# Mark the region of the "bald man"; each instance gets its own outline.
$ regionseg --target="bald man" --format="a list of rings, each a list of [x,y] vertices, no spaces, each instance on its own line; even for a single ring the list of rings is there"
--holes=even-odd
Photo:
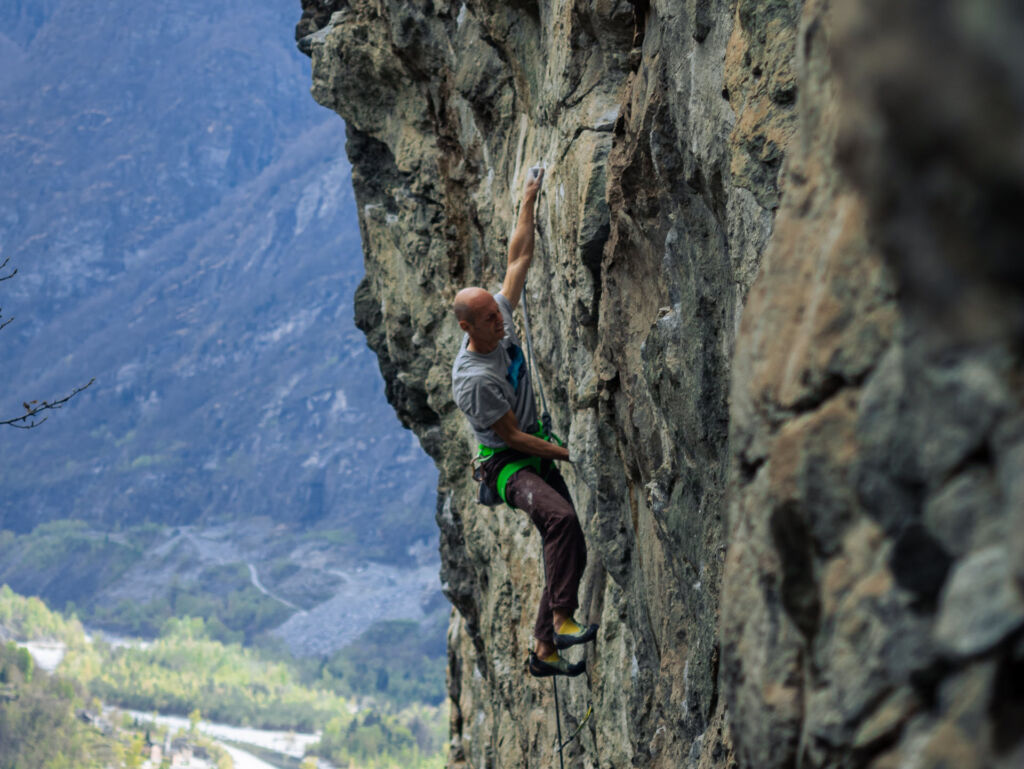
[[[464,288],[456,295],[453,308],[465,336],[453,366],[453,396],[467,418],[480,445],[480,476],[489,489],[511,507],[526,511],[542,536],[546,578],[534,628],[536,647],[530,654],[529,669],[532,676],[578,675],[585,671],[585,661],[571,663],[560,656],[558,649],[587,642],[596,635],[597,626],[581,627],[572,617],[578,605],[577,590],[587,560],[583,534],[567,487],[554,461],[569,461],[569,450],[546,436],[539,422],[528,369],[513,323],[513,312],[521,295],[534,252],[534,208],[544,175],[541,169],[527,183],[517,225],[509,244],[508,265],[501,291],[494,295],[479,287]]]

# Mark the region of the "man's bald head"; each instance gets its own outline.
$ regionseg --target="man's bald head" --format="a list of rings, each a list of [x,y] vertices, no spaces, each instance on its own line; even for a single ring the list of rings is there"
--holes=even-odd
[[[494,296],[483,288],[471,287],[462,290],[457,294],[453,303],[453,308],[461,329],[469,335],[469,349],[473,352],[487,354],[494,350],[505,335],[503,315]]]
[[[453,304],[453,310],[458,320],[473,323],[480,311],[488,307],[493,299],[492,295],[483,288],[475,287],[468,287],[459,291],[455,297]]]

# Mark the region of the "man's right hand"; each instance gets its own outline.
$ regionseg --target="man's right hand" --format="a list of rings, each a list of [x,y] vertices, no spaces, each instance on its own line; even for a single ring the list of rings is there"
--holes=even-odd
[[[542,186],[545,173],[545,169],[540,166],[534,166],[528,171],[524,194],[524,198],[535,198],[539,193]]]
[[[568,449],[521,431],[513,411],[510,410],[496,422],[491,427],[508,447],[526,454],[546,459],[568,461],[569,457]]]

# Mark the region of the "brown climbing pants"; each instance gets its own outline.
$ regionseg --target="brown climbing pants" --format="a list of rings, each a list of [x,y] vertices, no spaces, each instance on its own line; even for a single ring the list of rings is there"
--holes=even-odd
[[[545,481],[531,468],[520,469],[506,483],[506,496],[510,504],[527,512],[542,536],[546,581],[538,610],[534,633],[538,640],[552,644],[554,633],[551,610],[558,609],[573,612],[578,606],[578,588],[586,563],[586,548],[583,534],[567,486],[557,469],[552,467]]]

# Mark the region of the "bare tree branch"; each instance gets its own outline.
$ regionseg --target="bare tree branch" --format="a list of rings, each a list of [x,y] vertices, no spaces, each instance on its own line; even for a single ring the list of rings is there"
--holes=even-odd
[[[41,401],[33,400],[22,404],[26,413],[19,416],[7,419],[0,419],[0,425],[5,425],[20,429],[31,429],[40,425],[48,419],[48,415],[36,420],[37,415],[45,411],[61,408],[74,397],[89,387],[96,381],[93,377],[89,382],[82,386],[77,387],[67,396],[51,401]],[[7,274],[0,274],[0,282],[12,279],[19,271],[15,268]],[[7,268],[10,260],[8,256],[0,262],[0,273],[4,272]],[[0,331],[14,320],[13,317],[0,322]],[[0,318],[2,318],[2,308],[0,308]]]
[[[13,278],[17,273],[17,267],[13,271],[6,275],[0,275],[0,282]],[[10,258],[6,256],[0,264],[0,272],[7,268]],[[0,329],[2,329],[13,321],[15,319],[12,317],[0,324]],[[0,311],[0,317],[2,317],[2,311]]]
[[[26,413],[18,417],[4,420],[0,420],[0,425],[7,425],[20,429],[31,429],[40,425],[47,420],[48,416],[35,420],[36,415],[47,410],[60,408],[78,394],[88,388],[96,381],[93,377],[87,384],[77,387],[68,395],[55,401],[44,401],[40,402],[34,401],[23,403]]]

